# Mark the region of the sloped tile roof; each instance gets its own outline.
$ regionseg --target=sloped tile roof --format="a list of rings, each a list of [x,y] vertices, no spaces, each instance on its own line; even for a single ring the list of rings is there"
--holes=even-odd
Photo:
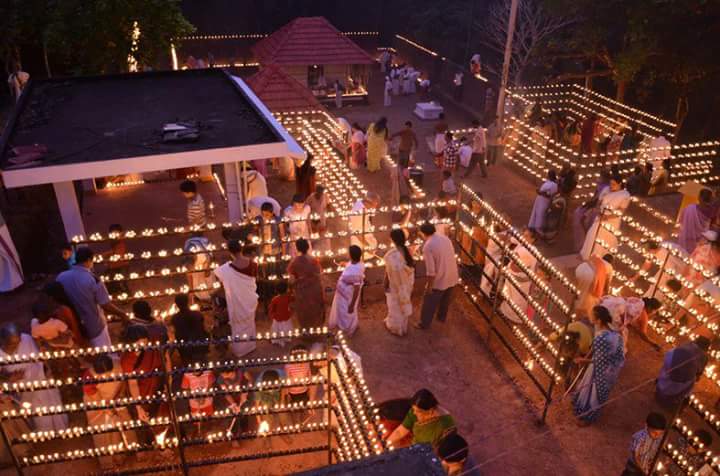
[[[253,90],[265,105],[273,112],[281,112],[324,109],[320,103],[309,89],[287,74],[279,65],[270,63],[245,81]]]
[[[373,58],[351,40],[340,32],[327,20],[323,17],[301,17],[295,19],[255,45],[252,50],[256,58],[261,64],[300,65],[310,65],[314,64],[325,65],[373,64]]]

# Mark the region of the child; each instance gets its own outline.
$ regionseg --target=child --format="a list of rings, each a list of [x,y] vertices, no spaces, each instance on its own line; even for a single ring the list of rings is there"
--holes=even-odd
[[[188,224],[191,226],[199,226],[203,227],[207,224],[205,204],[202,196],[197,191],[197,187],[196,183],[190,180],[185,180],[180,185],[180,190],[184,196],[188,200],[187,207],[187,214]]]
[[[456,195],[457,195],[457,188],[455,183],[452,177],[452,171],[445,169],[447,170],[443,170],[443,179],[441,189],[450,199]]]
[[[214,386],[214,375],[212,371],[200,368],[193,372],[184,373],[181,386],[183,390],[188,390],[192,392],[201,392],[208,391]],[[212,395],[189,399],[190,414],[194,417],[212,416],[214,412],[213,397]],[[195,424],[198,436],[201,435],[201,421],[197,421]]]
[[[62,265],[62,271],[68,270],[75,265],[75,253],[73,247],[70,243],[64,243],[60,249],[61,253]]]
[[[455,432],[451,432],[440,440],[436,451],[443,468],[449,476],[460,475],[475,476],[479,476],[480,472],[475,462],[469,454],[467,441]]]
[[[291,352],[292,357],[305,361],[285,363],[285,369],[288,379],[303,379],[312,377],[310,364],[307,360],[308,352],[307,348],[302,345],[296,345]],[[309,390],[308,386],[295,386],[287,389],[288,404],[301,403],[307,403],[310,399]],[[296,424],[303,423],[305,418],[305,411],[300,412],[295,412],[291,413],[291,420]]]
[[[271,333],[291,332],[294,328],[291,318],[292,314],[291,308],[294,298],[291,293],[288,293],[288,287],[287,283],[283,281],[278,284],[277,289],[279,294],[274,297],[271,301],[268,310],[268,315],[272,321],[271,328]],[[283,347],[290,339],[286,338],[284,339],[273,339],[272,343]]]
[[[252,402],[248,392],[237,393],[229,393],[219,396],[217,406],[224,411],[229,409],[232,416],[227,419],[228,423],[227,432],[231,432],[235,437],[243,432],[248,430],[248,416],[238,415],[243,409],[251,406]],[[216,387],[224,391],[230,390],[239,387],[253,384],[253,379],[250,373],[239,368],[223,369],[218,376],[216,380]]]
[[[31,332],[32,336],[38,343],[40,347],[49,350],[56,350],[72,348],[76,345],[71,331],[63,321],[55,318],[47,302],[41,300],[35,303],[32,308],[33,318],[31,322]]]
[[[667,424],[665,417],[661,414],[652,411],[646,418],[646,424],[645,428],[635,433],[632,438],[630,448],[630,456],[623,471],[622,476],[640,476],[653,473],[651,466],[657,453],[660,449],[663,434],[666,428]]]

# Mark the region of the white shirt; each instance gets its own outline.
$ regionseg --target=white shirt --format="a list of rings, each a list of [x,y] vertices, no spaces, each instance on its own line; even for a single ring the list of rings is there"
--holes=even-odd
[[[343,130],[345,138],[345,142],[350,142],[351,139],[353,134],[352,131],[352,127],[350,123],[344,118],[340,117],[341,118],[337,118],[337,120],[339,127]]]
[[[473,152],[473,148],[466,144],[460,147],[459,152],[460,162],[463,167],[468,167],[470,162],[471,157]]]
[[[486,148],[486,133],[485,128],[479,127],[476,131],[473,137],[473,152],[481,154],[485,152]]]
[[[434,141],[435,149],[435,154],[441,154],[445,148],[447,144],[447,141],[445,137],[445,133],[438,133],[435,137],[435,143]]]

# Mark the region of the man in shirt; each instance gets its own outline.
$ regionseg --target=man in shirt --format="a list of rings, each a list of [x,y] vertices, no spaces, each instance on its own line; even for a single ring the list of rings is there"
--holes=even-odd
[[[279,217],[282,213],[282,208],[278,201],[271,197],[267,196],[256,196],[247,200],[248,208],[248,214],[251,219],[261,216],[262,206],[266,203],[270,203],[272,206],[274,215]]]
[[[203,198],[197,191],[197,187],[196,183],[190,180],[184,180],[180,186],[180,190],[187,200],[187,214],[188,224],[192,226],[196,225],[201,226],[205,226],[207,222],[205,212],[205,204]]]
[[[440,440],[436,452],[448,476],[454,476],[458,475],[469,476],[480,476],[480,472],[477,464],[469,454],[467,441],[456,432],[452,432]]]
[[[421,315],[421,322],[414,326],[419,329],[428,329],[435,315],[439,321],[444,322],[446,319],[452,292],[459,279],[458,268],[453,245],[449,238],[436,232],[435,226],[430,223],[424,223],[420,228],[420,233],[425,241],[423,249],[423,256],[426,268],[426,284]]]
[[[488,127],[486,131],[487,159],[487,165],[490,166],[495,165],[502,155],[502,129],[499,118],[495,116],[494,120]]]
[[[454,171],[457,167],[459,159],[459,144],[454,138],[452,133],[449,130],[445,135],[446,144],[444,149],[442,153],[443,155],[443,160],[442,169],[447,170]]]
[[[394,134],[390,138],[391,140],[397,137],[400,137],[400,143],[398,149],[398,163],[402,170],[409,166],[410,154],[414,148],[416,148],[418,143],[416,135],[412,129],[412,122],[407,121],[403,130]]]
[[[485,129],[481,126],[479,121],[476,119],[472,121],[472,126],[475,130],[472,142],[472,153],[470,163],[463,177],[465,178],[470,175],[478,163],[480,165],[481,175],[483,178],[487,178],[487,170],[485,161],[486,145],[486,134]]]
[[[630,455],[625,468],[621,476],[637,476],[648,475],[653,473],[651,466],[653,462],[662,442],[662,438],[667,426],[666,418],[660,413],[652,412],[646,417],[646,427],[633,435],[630,447]]]
[[[57,280],[63,287],[69,299],[77,312],[83,331],[92,347],[110,346],[111,342],[104,311],[118,316],[125,320],[129,319],[126,313],[111,302],[105,285],[92,273],[94,253],[87,246],[76,250],[76,264],[69,270],[58,275]]]

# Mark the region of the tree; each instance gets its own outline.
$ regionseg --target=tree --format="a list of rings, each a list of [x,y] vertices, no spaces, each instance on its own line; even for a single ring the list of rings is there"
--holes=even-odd
[[[511,84],[516,85],[521,83],[523,75],[528,67],[538,56],[539,49],[550,38],[559,31],[564,29],[577,21],[575,16],[553,15],[547,12],[538,1],[530,0],[519,0],[510,69]],[[502,56],[504,54],[511,0],[501,0],[490,7],[487,17],[475,23],[483,37],[482,41],[493,51]],[[488,68],[492,71],[493,67],[489,64]]]

